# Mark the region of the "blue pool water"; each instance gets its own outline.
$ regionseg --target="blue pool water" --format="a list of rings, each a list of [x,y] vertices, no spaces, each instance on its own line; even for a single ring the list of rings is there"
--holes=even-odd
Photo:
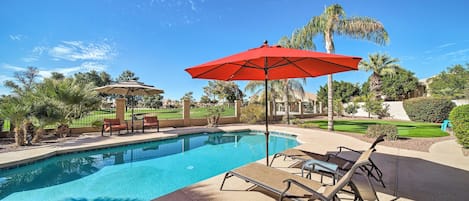
[[[248,163],[265,157],[265,136],[260,132],[239,132],[237,133],[200,134],[185,136],[169,140],[98,150],[58,156],[29,165],[7,170],[0,170],[0,199],[7,201],[45,200],[58,201],[65,201],[126,200],[137,201],[150,200]],[[282,135],[273,134],[270,138],[269,150],[271,154],[293,147],[297,145],[296,139]]]

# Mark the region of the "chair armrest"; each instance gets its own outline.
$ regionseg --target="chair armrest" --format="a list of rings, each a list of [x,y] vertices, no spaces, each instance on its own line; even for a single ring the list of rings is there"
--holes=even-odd
[[[283,181],[283,183],[287,183],[287,187],[282,194],[282,195],[284,194],[290,189],[291,185],[291,184],[295,184],[295,185],[312,194],[322,200],[328,200],[324,195],[320,193],[315,190],[310,188],[303,184],[293,179],[287,179]]]
[[[343,146],[340,146],[338,147],[339,151],[336,155],[338,155],[338,153],[342,152],[342,149],[348,150],[356,153],[361,154],[364,152],[362,151],[354,150],[354,149]]]

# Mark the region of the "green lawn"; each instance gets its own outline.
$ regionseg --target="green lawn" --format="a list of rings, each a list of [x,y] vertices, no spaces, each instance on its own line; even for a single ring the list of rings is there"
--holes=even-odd
[[[438,124],[417,122],[391,121],[379,120],[334,120],[334,130],[338,131],[365,134],[367,129],[369,125],[382,124],[387,124],[396,125],[398,129],[399,136],[404,137],[437,137],[448,136],[448,133],[444,132],[440,130],[440,125]],[[314,124],[318,125],[322,129],[327,129],[327,120],[315,120],[311,121],[306,121],[305,124]]]

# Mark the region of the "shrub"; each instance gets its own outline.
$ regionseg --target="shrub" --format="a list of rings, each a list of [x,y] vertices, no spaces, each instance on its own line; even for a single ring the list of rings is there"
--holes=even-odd
[[[368,126],[365,136],[369,137],[370,138],[376,138],[381,135],[385,134],[387,140],[397,140],[398,138],[398,131],[396,126],[394,125],[379,124],[377,125],[372,125]]]
[[[242,113],[241,111],[240,121],[242,122],[249,123],[256,123],[265,120],[265,109],[261,105],[253,104],[249,104],[241,109]]]
[[[292,120],[292,124],[297,125],[305,123],[302,121],[304,120],[298,119],[300,118],[296,118]]]
[[[319,125],[315,123],[310,122],[306,122],[306,123],[299,124],[298,126],[302,128],[319,128]]]
[[[449,118],[451,122],[452,129],[460,144],[465,148],[469,148],[469,105],[463,105],[461,106],[455,107],[451,112],[449,116]]]
[[[450,112],[455,106],[455,104],[449,100],[444,98],[422,97],[416,98],[406,100],[402,103],[407,114],[412,121],[418,121],[438,123],[443,121],[443,120],[447,119]]]

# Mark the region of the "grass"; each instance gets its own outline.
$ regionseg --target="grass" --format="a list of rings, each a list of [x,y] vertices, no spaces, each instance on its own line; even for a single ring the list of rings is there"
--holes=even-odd
[[[399,136],[404,137],[420,137],[424,138],[429,137],[439,137],[448,136],[448,133],[441,131],[439,124],[416,122],[393,121],[379,120],[334,120],[334,130],[337,131],[356,133],[365,134],[367,129],[369,125],[381,124],[385,124],[396,125],[398,130]],[[327,120],[314,120],[305,122],[303,123],[310,126],[313,124],[322,129],[327,129]]]

